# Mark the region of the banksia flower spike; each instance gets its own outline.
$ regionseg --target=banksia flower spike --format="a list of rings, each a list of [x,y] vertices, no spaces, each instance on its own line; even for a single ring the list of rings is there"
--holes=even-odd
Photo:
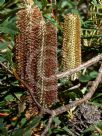
[[[56,54],[57,46],[57,30],[52,24],[48,22],[45,27],[44,40],[44,42],[42,42],[42,45],[40,54],[38,62],[38,89],[41,94],[40,97],[40,103],[44,106],[42,107],[46,107],[50,106],[56,101],[57,97],[57,80],[56,76],[57,64],[57,52]],[[49,77],[53,76],[51,75],[55,75],[55,77],[53,79]]]
[[[29,85],[32,90],[32,93],[36,99],[36,100],[41,106],[46,107],[50,106],[56,101],[57,95],[57,78],[50,79],[50,75],[51,76],[56,74],[57,64],[56,47],[57,49],[57,31],[55,27],[52,24],[48,23],[46,24],[42,15],[42,14],[37,6],[33,6],[28,3],[29,4],[26,3],[25,9],[21,9],[17,14],[17,26],[20,32],[15,38],[15,50],[14,54],[17,67],[16,67],[19,77],[23,80]],[[32,99],[29,93],[27,92],[26,102],[28,105],[28,113],[31,113],[33,116],[37,111],[38,113],[38,109],[36,104]]]
[[[36,99],[37,101],[38,102],[39,102],[40,96],[40,92],[38,92],[37,87],[37,68],[38,58],[40,53],[40,49],[42,45],[43,34],[42,25],[41,27],[42,21],[44,24],[44,20],[40,11],[38,8],[39,7],[33,7],[27,11],[28,13],[27,23],[28,25],[26,29],[26,45],[27,49],[26,54],[26,75],[25,73],[26,80],[31,88],[32,88],[32,93]],[[28,100],[26,101],[30,100],[28,104],[32,105],[30,106],[30,110],[32,114],[32,111],[37,112],[38,109],[37,108],[36,103],[34,108],[34,103],[32,99],[29,99],[30,97],[28,94]]]
[[[81,63],[81,52],[80,37],[80,19],[78,15],[73,14],[69,14],[65,16],[64,23],[63,41],[62,52],[62,58],[63,68],[64,70],[68,70],[78,67]],[[72,75],[71,78],[72,80],[76,80],[74,79],[78,78],[79,73],[76,73]]]
[[[36,84],[37,68],[37,59],[39,52],[39,50],[42,44],[42,35],[41,22],[45,21],[44,20],[40,11],[38,7],[36,6],[33,7],[32,5],[28,4],[26,6],[25,4],[25,9],[21,9],[21,10],[17,12],[17,28],[18,28],[20,32],[19,33],[15,38],[15,43],[14,56],[17,67],[16,68],[18,74],[20,78],[26,82],[31,88],[32,89],[32,93],[35,97],[37,101],[39,100],[38,95]],[[37,109],[36,103],[34,108],[34,102],[31,97],[30,94],[29,95],[27,91],[27,94],[26,101],[33,114],[33,110],[35,113]],[[32,106],[33,108],[31,108]]]
[[[50,23],[49,22],[46,24],[46,28],[45,43],[45,49],[44,54],[45,52],[44,57],[45,55],[44,63],[45,77],[49,78],[50,79],[45,80],[45,88],[46,86],[44,94],[45,103],[45,106],[51,106],[57,99],[57,76],[56,78],[57,70],[57,28]],[[53,75],[55,75],[53,79],[50,78]]]

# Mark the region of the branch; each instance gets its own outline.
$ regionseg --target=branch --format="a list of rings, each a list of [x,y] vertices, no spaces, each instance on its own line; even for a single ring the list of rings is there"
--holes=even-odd
[[[99,55],[95,57],[94,57],[81,65],[76,68],[75,68],[71,70],[69,70],[65,72],[63,72],[59,74],[57,74],[57,79],[64,78],[62,77],[67,77],[83,69],[87,68],[92,65],[100,61],[101,59],[102,61],[102,54]],[[53,77],[52,75],[51,77]]]
[[[6,71],[10,73],[12,75],[13,74],[11,70],[9,70],[9,68],[1,62],[0,63],[0,64],[5,70]]]
[[[80,83],[68,89],[69,91],[72,90],[79,88],[81,85]],[[65,92],[65,91],[64,90],[64,92]]]
[[[65,72],[59,73],[56,75],[57,77],[57,79],[64,78],[62,77],[67,77],[83,69],[90,67],[92,65],[93,65],[101,60],[102,60],[102,54],[99,55],[95,56],[97,57],[94,57],[81,65],[76,68],[72,69],[73,70],[69,70]],[[1,62],[0,61],[0,65],[7,71],[11,74],[13,74],[12,71],[11,71]],[[53,78],[56,76],[54,75],[53,75],[49,78],[45,78],[46,80],[49,79]]]
[[[48,129],[49,129],[51,125],[53,120],[53,116],[51,116],[48,122],[48,125],[47,126],[41,135],[41,136],[45,136],[48,131]]]
[[[60,114],[62,114],[62,113],[67,111],[73,107],[77,106],[88,100],[92,97],[96,90],[98,86],[101,81],[102,77],[102,63],[101,66],[99,70],[99,72],[95,81],[94,80],[91,87],[90,87],[88,92],[82,99],[78,100],[75,101],[67,105],[63,106],[60,107],[55,110],[52,110],[54,114],[54,116],[56,116]]]
[[[102,77],[102,63],[101,66],[99,70],[99,72],[95,81],[94,80],[91,87],[90,87],[88,92],[82,99],[78,100],[75,101],[67,105],[63,106],[60,107],[56,109],[51,111],[52,116],[51,117],[49,120],[48,125],[45,129],[41,136],[45,136],[45,134],[47,134],[49,128],[50,128],[52,121],[52,117],[54,117],[58,115],[63,113],[64,112],[68,111],[70,109],[83,103],[91,98],[95,92],[98,86],[101,81]]]

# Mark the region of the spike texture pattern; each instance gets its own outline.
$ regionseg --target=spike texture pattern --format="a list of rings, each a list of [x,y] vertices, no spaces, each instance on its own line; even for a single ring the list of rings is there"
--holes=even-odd
[[[40,49],[40,55],[38,61],[37,74],[38,78],[37,77],[38,81],[38,86],[36,87],[40,90],[38,92],[42,93],[40,95],[40,101],[42,104],[42,105],[47,107],[48,106],[52,105],[52,103],[54,103],[57,97],[57,80],[56,76],[52,79],[53,78],[49,78],[51,77],[49,76],[56,75],[57,61],[56,48],[57,50],[57,31],[55,27],[50,23],[48,23],[45,25],[45,32],[43,33],[44,35],[42,41],[42,47]],[[44,27],[44,26],[42,27],[43,29]]]
[[[62,52],[62,57],[63,69],[66,70],[75,68],[81,64],[81,52],[80,37],[80,19],[78,15],[73,14],[69,14],[65,16],[64,23],[63,41]],[[71,76],[72,81],[73,80],[77,78],[78,78],[79,73],[75,73],[75,74]]]
[[[15,38],[15,52],[14,50],[15,61],[17,65],[17,72],[20,78],[26,82],[31,88],[32,89],[32,93],[36,99],[38,103],[40,103],[42,107],[47,107],[52,105],[56,100],[57,96],[57,80],[56,76],[52,81],[49,76],[56,74],[57,62],[56,50],[57,46],[57,32],[55,27],[50,24],[51,23],[46,24],[38,7],[32,7],[28,6],[26,9],[20,10],[17,14],[17,26],[20,32]],[[36,103],[34,107],[34,102],[29,94],[27,93],[26,101],[27,101],[28,106],[31,110],[30,109],[31,113],[38,111]]]

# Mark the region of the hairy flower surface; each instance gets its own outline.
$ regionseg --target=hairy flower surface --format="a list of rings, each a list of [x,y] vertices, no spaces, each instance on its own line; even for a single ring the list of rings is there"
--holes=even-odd
[[[62,54],[62,58],[63,66],[64,70],[68,70],[69,68],[69,70],[75,68],[81,64],[81,52],[80,37],[80,19],[78,15],[72,14],[67,14],[65,17],[64,21],[64,25],[63,40]],[[78,78],[79,73],[75,73],[75,74],[71,76],[72,81],[73,80],[77,78]]]
[[[42,42],[42,45],[39,58],[38,63],[38,87],[39,91],[37,91],[41,93],[40,98],[40,103],[42,103],[42,105],[46,107],[46,106],[50,106],[56,101],[57,95],[57,80],[56,76],[57,64],[57,56],[56,52],[57,48],[57,31],[55,27],[50,23],[49,22],[44,26],[41,28],[44,28],[45,27],[44,38]],[[53,79],[49,77],[53,76],[51,75],[55,75],[55,77]]]
[[[27,83],[30,87],[32,91],[32,93],[36,100],[42,107],[46,107],[50,106],[56,101],[57,95],[57,78],[50,79],[51,76],[56,74],[57,64],[57,57],[56,53],[57,43],[57,31],[55,27],[50,23],[46,24],[43,17],[41,12],[38,7],[30,5],[25,7],[27,8],[23,9],[21,9],[17,14],[17,26],[20,32],[19,33],[15,38],[15,50],[14,54],[17,67],[16,67],[19,77]],[[26,102],[30,110],[28,111],[32,114],[38,110],[36,104],[32,99],[29,93],[27,92]]]

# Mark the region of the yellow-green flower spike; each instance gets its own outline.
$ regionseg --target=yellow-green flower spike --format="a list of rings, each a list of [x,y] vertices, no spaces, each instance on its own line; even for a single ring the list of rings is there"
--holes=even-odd
[[[63,36],[63,40],[62,55],[62,60],[64,72],[66,70],[70,70],[77,67],[81,64],[81,53],[80,34],[81,27],[80,26],[80,17],[78,15],[74,14],[67,14],[64,19],[64,23],[63,30],[64,28]],[[79,73],[76,73],[72,75],[71,78],[73,80],[77,79],[79,75]]]

